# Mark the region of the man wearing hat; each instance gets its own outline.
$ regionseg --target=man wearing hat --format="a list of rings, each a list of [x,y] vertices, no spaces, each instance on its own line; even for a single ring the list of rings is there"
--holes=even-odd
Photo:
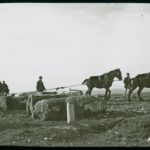
[[[126,97],[127,90],[131,88],[131,81],[130,74],[129,73],[125,74],[127,75],[124,80],[124,85],[125,91],[123,95],[123,97]]]
[[[38,81],[37,82],[36,89],[38,92],[42,92],[47,89],[45,87],[42,80],[42,76],[40,76]]]

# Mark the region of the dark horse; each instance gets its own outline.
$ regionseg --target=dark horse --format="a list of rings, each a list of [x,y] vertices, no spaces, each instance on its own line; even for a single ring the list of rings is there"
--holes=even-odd
[[[135,77],[131,79],[131,87],[129,91],[128,97],[128,101],[132,100],[130,98],[130,97],[133,91],[138,87],[139,87],[138,92],[137,90],[138,100],[142,100],[142,98],[140,94],[144,87],[149,88],[150,88],[150,73],[143,73],[145,74],[140,74]]]
[[[104,88],[106,89],[105,96],[105,100],[106,100],[110,99],[111,95],[111,92],[109,88],[112,86],[113,81],[115,77],[119,79],[120,80],[122,80],[122,74],[120,70],[121,69],[116,69],[114,70],[113,70],[107,73],[103,74],[99,76],[92,76],[89,78],[84,80],[82,84],[86,84],[88,88],[87,92],[86,90],[86,96],[87,94],[91,95],[92,90],[94,87],[97,88]],[[108,94],[109,91],[109,96]]]

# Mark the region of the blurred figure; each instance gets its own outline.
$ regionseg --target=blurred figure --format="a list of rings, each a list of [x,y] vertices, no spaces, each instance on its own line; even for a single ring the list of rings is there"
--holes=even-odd
[[[123,97],[126,97],[127,92],[131,87],[131,81],[130,74],[129,73],[125,74],[127,75],[124,79],[124,85],[125,91],[123,95]]]
[[[2,86],[2,91],[3,95],[7,96],[9,94],[9,90],[8,86],[5,82],[4,80]]]
[[[42,80],[42,78],[44,77],[40,76],[38,82],[37,80],[36,90],[39,92],[43,92],[45,89],[46,91],[46,89]]]
[[[4,94],[3,93],[3,85],[1,81],[0,82],[0,95]]]

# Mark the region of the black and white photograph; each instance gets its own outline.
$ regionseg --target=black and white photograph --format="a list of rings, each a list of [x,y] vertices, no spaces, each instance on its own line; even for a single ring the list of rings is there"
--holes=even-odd
[[[110,147],[115,146],[120,147],[145,147],[150,146],[150,4],[142,3],[0,3],[0,85],[0,146],[16,146],[39,147]]]

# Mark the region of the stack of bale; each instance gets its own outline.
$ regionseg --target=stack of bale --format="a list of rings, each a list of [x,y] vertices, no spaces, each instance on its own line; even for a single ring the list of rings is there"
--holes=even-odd
[[[32,117],[33,118],[37,118],[41,120],[54,120],[67,119],[66,107],[66,103],[73,103],[75,107],[75,114],[76,118],[82,118],[87,116],[90,114],[95,114],[100,113],[105,111],[107,107],[107,103],[99,98],[97,98],[93,96],[71,96],[67,97],[55,98],[44,99],[39,101],[35,103],[34,104],[32,95],[29,96],[30,102],[30,104],[27,111],[28,115],[30,113]]]

